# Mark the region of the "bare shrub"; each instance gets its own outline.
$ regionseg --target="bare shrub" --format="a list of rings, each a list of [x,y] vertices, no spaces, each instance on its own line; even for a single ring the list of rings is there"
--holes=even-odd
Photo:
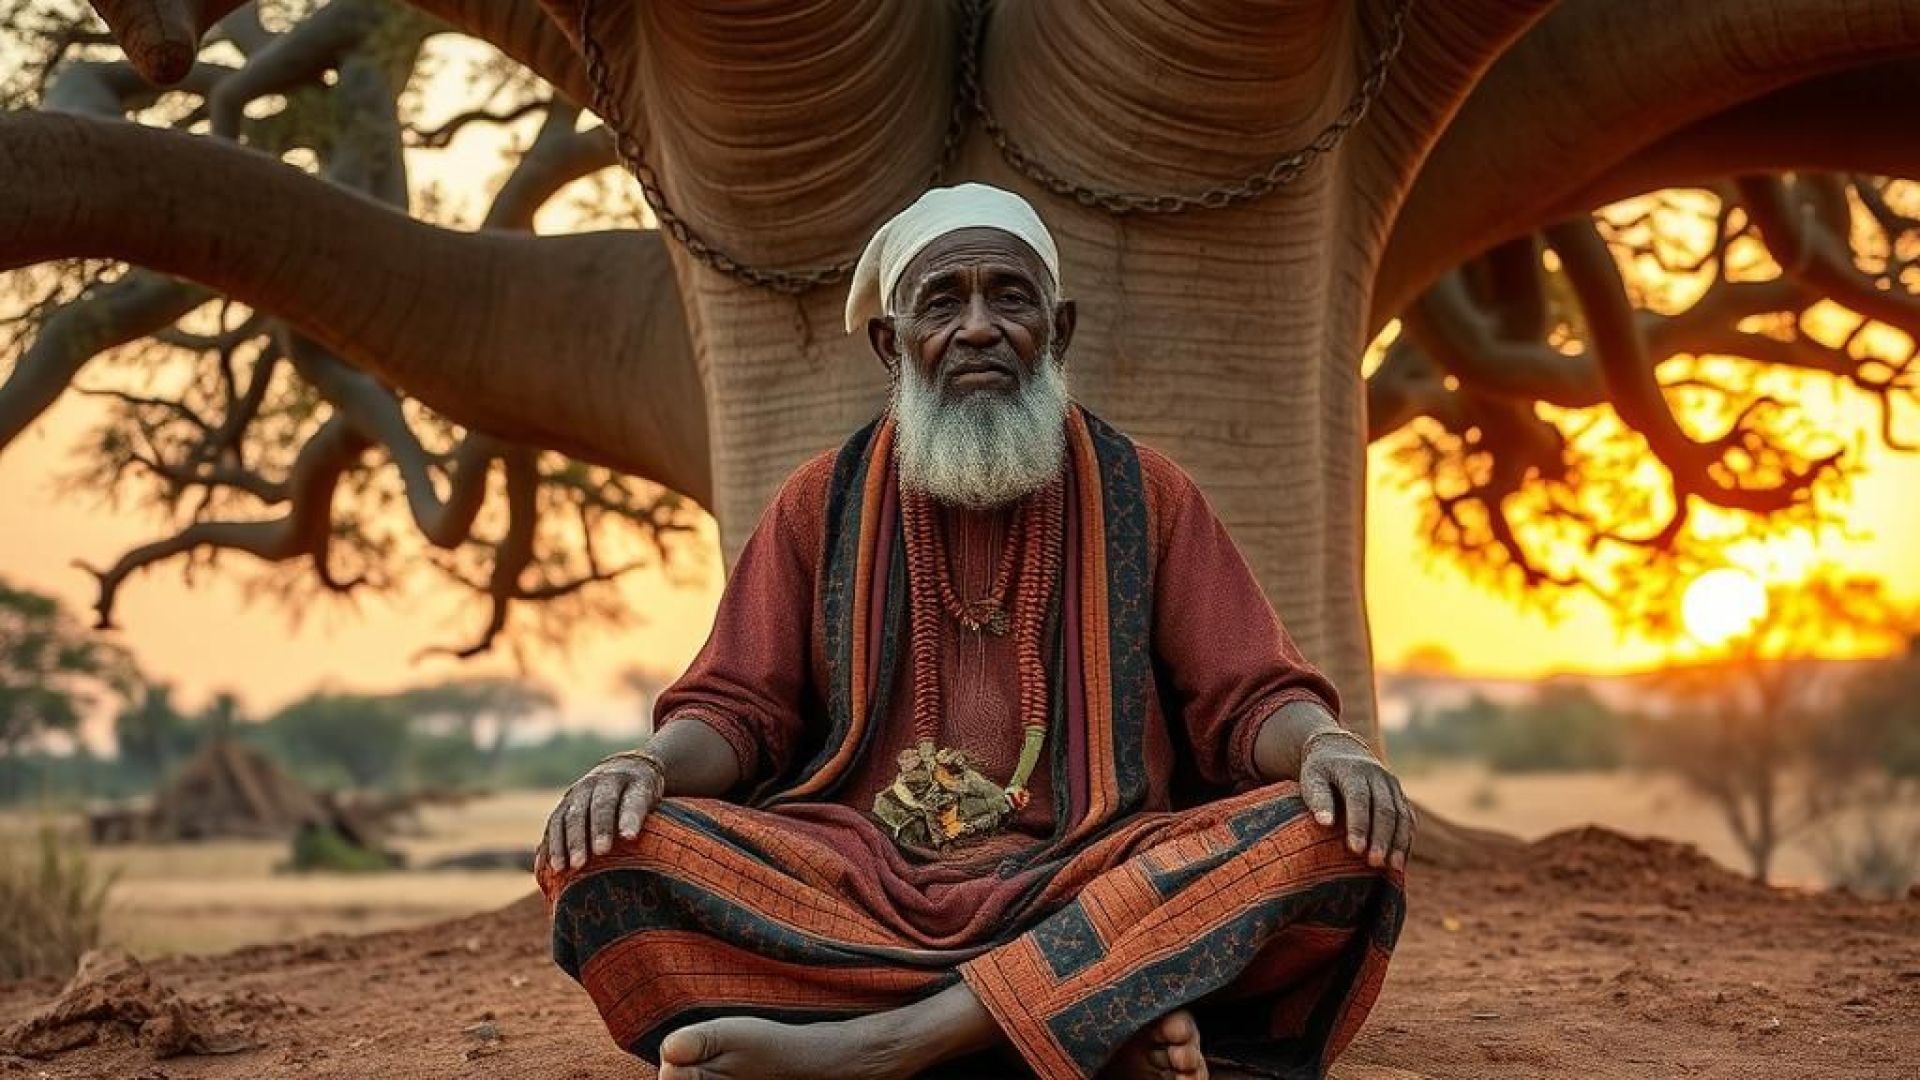
[[[0,840],[0,980],[48,976],[64,978],[73,972],[82,954],[100,944],[105,907],[114,877],[97,870],[84,847],[63,842],[51,827],[42,827],[34,841]]]
[[[1907,790],[1893,778],[1876,786],[1883,790],[1879,796],[1858,800],[1857,812],[1830,820],[1809,832],[1802,844],[1821,866],[1830,884],[1861,896],[1890,899],[1904,896],[1920,882],[1920,792]]]

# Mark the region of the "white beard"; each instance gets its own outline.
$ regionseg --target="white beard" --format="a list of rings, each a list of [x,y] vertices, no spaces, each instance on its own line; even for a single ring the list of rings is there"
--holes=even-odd
[[[896,424],[895,451],[903,486],[927,492],[936,502],[979,509],[1003,505],[1036,492],[1061,472],[1065,450],[1065,421],[1070,399],[1062,366],[1049,352],[1031,375],[1010,396],[992,392],[974,392],[956,402],[945,401],[939,389],[910,358],[901,356],[891,396]]]

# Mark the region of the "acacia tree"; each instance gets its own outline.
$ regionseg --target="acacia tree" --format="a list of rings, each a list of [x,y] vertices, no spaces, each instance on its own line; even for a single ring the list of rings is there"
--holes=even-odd
[[[1860,738],[1865,732],[1899,734],[1898,716],[1863,723],[1848,695],[1854,690],[1845,673],[1820,660],[1821,652],[1839,646],[1878,653],[1905,641],[1914,617],[1887,597],[1882,583],[1824,567],[1799,584],[1770,587],[1766,619],[1699,662],[1663,674],[1668,708],[1640,723],[1649,765],[1672,773],[1717,810],[1746,857],[1753,880],[1766,882],[1779,847],[1844,808],[1862,803],[1862,785],[1882,767],[1898,771],[1904,763],[1893,740]],[[1896,794],[1891,789],[1865,794],[1868,803]]]
[[[680,0],[346,0],[262,16],[230,0],[96,0],[128,62],[66,63],[30,112],[0,120],[0,269],[85,257],[129,264],[124,278],[29,308],[13,376],[0,395],[2,445],[104,348],[147,337],[200,349],[214,399],[172,454],[140,465],[217,508],[143,559],[233,547],[343,585],[327,549],[351,538],[370,574],[386,550],[357,536],[349,485],[400,492],[425,542],[457,549],[486,499],[474,478],[502,461],[511,528],[486,550],[495,599],[546,598],[602,572],[531,586],[530,523],[608,507],[583,492],[639,476],[712,510],[731,556],[786,470],[865,420],[883,398],[883,377],[859,338],[839,334],[844,267],[874,226],[933,180],[983,179],[1028,193],[1054,226],[1082,317],[1073,360],[1078,396],[1196,474],[1300,641],[1349,691],[1351,723],[1371,728],[1370,662],[1360,563],[1366,443],[1392,434],[1406,469],[1430,483],[1435,539],[1502,580],[1535,590],[1597,588],[1631,610],[1637,581],[1568,568],[1581,545],[1624,564],[1686,568],[1711,550],[1701,507],[1806,527],[1845,483],[1849,446],[1824,443],[1754,369],[1805,369],[1886,402],[1888,442],[1912,390],[1911,198],[1888,178],[1909,171],[1899,118],[1920,36],[1917,0],[1447,0],[1201,0],[1170,10],[1147,0],[1036,3]],[[482,100],[476,123],[530,108],[546,117],[480,231],[458,232],[409,215],[393,103],[426,34],[450,27],[491,43],[550,86],[511,106]],[[659,229],[536,236],[522,228],[559,182],[610,164],[609,142],[640,178]],[[305,411],[262,408],[219,347],[270,323],[274,368],[294,367]],[[1698,254],[1677,256],[1669,214],[1594,210],[1672,187],[1694,187],[1716,226]],[[303,114],[357,115],[379,120],[304,143],[283,132]],[[1707,284],[1689,295],[1654,295],[1649,267],[1681,260]],[[1838,304],[1872,329],[1826,341],[1802,317]],[[171,120],[121,123],[155,93],[132,74],[178,89]],[[280,459],[246,456],[256,415],[290,428]],[[285,509],[272,523],[221,520],[220,499],[244,497]],[[42,42],[53,61],[100,40],[69,25]],[[189,336],[178,320],[219,296],[229,317]],[[556,561],[591,551],[592,527],[540,550]],[[1362,353],[1391,324],[1402,327],[1369,379]],[[583,107],[606,120],[605,136],[574,122]]]
[[[86,634],[82,625],[54,597],[11,585],[0,578],[0,795],[11,797],[19,792],[22,779],[16,775],[18,754],[49,733],[75,734],[86,714],[108,699],[127,697],[137,676],[130,657],[119,647]]]
[[[415,721],[452,723],[466,742],[485,752],[487,769],[497,773],[513,729],[531,716],[553,710],[559,702],[554,693],[544,685],[511,677],[475,676],[411,688],[394,695],[393,703]],[[481,729],[489,729],[486,741],[482,744]]]

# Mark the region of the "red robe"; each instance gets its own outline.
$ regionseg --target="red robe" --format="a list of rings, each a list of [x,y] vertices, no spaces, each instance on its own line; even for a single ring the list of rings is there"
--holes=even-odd
[[[1148,702],[1149,809],[1168,809],[1176,738],[1208,785],[1223,789],[1256,784],[1251,748],[1261,720],[1282,703],[1314,700],[1337,715],[1339,698],[1332,684],[1300,654],[1202,491],[1169,457],[1138,445],[1146,498],[1154,582],[1152,643],[1159,691]],[[835,454],[829,450],[807,461],[784,483],[745,546],[722,598],[709,639],[681,678],[657,701],[656,722],[661,725],[696,717],[727,737],[749,782],[786,770],[804,724],[808,696],[818,699],[827,678],[822,605],[817,602],[828,489]],[[973,754],[987,776],[1000,779],[1011,774],[1020,748],[1013,638],[969,631],[943,620],[941,670],[947,714],[940,741]],[[1009,507],[988,511],[942,508],[956,591],[963,600],[985,595],[1014,511]],[[895,775],[897,752],[913,745],[911,693],[896,692],[874,742],[834,800],[862,813]],[[1017,822],[1030,837],[1043,837],[1054,827],[1050,769],[1036,770],[1030,803]],[[975,862],[979,850],[969,848],[957,857]]]

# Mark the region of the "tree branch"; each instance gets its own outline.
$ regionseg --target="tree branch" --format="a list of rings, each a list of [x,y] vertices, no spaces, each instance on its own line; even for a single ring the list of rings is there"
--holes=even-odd
[[[1789,171],[1867,172],[1881,175],[1920,176],[1920,142],[1904,113],[1920,93],[1920,61],[1905,57],[1811,78],[1724,110],[1682,128],[1618,162],[1578,188],[1563,194],[1548,212],[1551,218],[1565,217],[1643,193],[1670,187],[1703,187],[1740,174]]]
[[[6,382],[0,385],[0,454],[65,391],[82,367],[98,353],[166,328],[211,298],[211,292],[192,284],[134,269],[121,279],[93,290],[45,318],[33,343],[21,354]]]
[[[618,163],[610,136],[604,128],[573,129],[581,110],[577,107],[557,102],[549,103],[546,118],[532,145],[521,156],[489,208],[484,224],[490,228],[531,230],[535,213],[565,185]]]
[[[1520,338],[1500,335],[1496,318],[1475,304],[1460,273],[1454,272],[1442,277],[1407,310],[1402,318],[1440,365],[1477,390],[1572,408],[1587,407],[1605,402],[1607,390],[1590,357],[1563,354],[1540,337]]]
[[[489,43],[548,82],[576,105],[591,107],[592,93],[585,66],[572,37],[576,19],[555,17],[536,0],[406,0],[414,6],[444,20],[457,31]]]
[[[1851,310],[1912,333],[1920,328],[1920,299],[1902,289],[1883,290],[1853,263],[1850,210],[1845,193],[1831,174],[1816,174],[1788,183],[1784,178],[1746,175],[1736,182],[1742,202],[1785,276]]]
[[[591,94],[583,66],[564,32],[531,0],[407,0],[412,6],[442,19],[455,30],[483,40],[531,70],[577,102],[586,103]],[[246,0],[93,0],[93,7],[107,23],[136,69],[150,81],[164,86],[180,81],[191,68],[201,41],[220,19],[242,5]]]
[[[388,20],[390,10],[379,0],[334,0],[252,54],[240,70],[214,87],[207,100],[212,134],[232,140],[239,136],[244,106],[258,98],[318,83],[322,75],[337,66],[367,35]]]
[[[94,0],[93,6],[125,50],[134,67],[150,81],[164,86],[177,82],[190,70],[202,39],[218,21],[247,0]]]
[[[255,52],[269,44],[275,35],[266,29],[260,18],[257,3],[245,3],[217,22],[209,34],[207,40],[225,40],[231,43],[244,55],[250,56]]]
[[[1716,505],[1758,514],[1775,513],[1805,498],[1814,481],[1838,460],[1839,452],[1801,466],[1784,465],[1782,479],[1768,486],[1744,487],[1713,475],[1730,449],[1739,448],[1756,461],[1766,455],[1758,432],[1746,427],[1750,414],[1767,399],[1751,402],[1720,439],[1697,442],[1681,428],[1657,379],[1654,358],[1650,356],[1613,255],[1590,218],[1582,217],[1552,227],[1546,232],[1585,315],[1587,344],[1607,385],[1607,397],[1622,421],[1646,437],[1650,449],[1671,472],[1678,495],[1696,495]]]
[[[482,108],[471,109],[457,114],[438,126],[424,130],[409,126],[408,133],[411,145],[434,149],[442,149],[449,145],[458,134],[468,126],[479,123],[501,126],[510,125],[527,116],[550,109],[547,102],[535,100],[521,103],[515,107],[504,111]]]
[[[42,320],[33,344],[23,352],[6,382],[0,385],[0,453],[58,398],[85,363],[100,352],[165,329],[211,297],[206,289],[135,268],[121,279],[92,290]],[[79,62],[61,67],[42,104],[47,110],[115,117],[148,104],[159,94],[126,63]],[[232,73],[231,68],[196,63],[179,88],[204,95]]]
[[[1376,282],[1372,326],[1381,325],[1446,268],[1540,224],[1566,196],[1666,136],[1732,107],[1812,77],[1901,55],[1920,46],[1920,19],[1884,0],[1699,0],[1681,5],[1644,0],[1564,0],[1520,38],[1477,85],[1423,166],[1397,220]]]
[[[1452,0],[1446,3],[1416,3],[1411,14],[1404,45],[1381,96],[1366,124],[1356,132],[1354,175],[1371,207],[1371,220],[1382,229],[1392,220],[1421,166],[1469,94],[1495,60],[1552,7],[1556,0]]]
[[[375,373],[457,422],[517,442],[551,448],[648,477],[702,501],[710,493],[703,396],[666,252],[655,233],[618,233],[533,237],[495,231],[461,234],[427,226],[249,151],[210,140],[119,123],[35,114],[0,116],[0,173],[9,177],[8,199],[0,203],[0,270],[78,255],[117,258],[193,280],[278,315],[356,366]],[[604,320],[581,319],[580,312],[604,313]]]
[[[1420,417],[1432,417],[1451,429],[1459,424],[1459,395],[1447,386],[1444,370],[1416,343],[1411,330],[1404,330],[1387,348],[1381,364],[1368,379],[1368,443],[1378,442]]]
[[[181,80],[166,88],[156,88],[127,62],[78,61],[64,65],[40,101],[43,110],[105,116],[117,116],[150,106],[166,92],[176,91],[205,96],[238,69],[211,63],[195,63]]]
[[[100,591],[96,602],[97,628],[110,629],[118,589],[131,574],[153,564],[203,548],[239,551],[273,563],[303,557],[310,558],[321,581],[330,589],[346,592],[360,584],[359,580],[340,581],[332,574],[327,558],[331,537],[332,501],[342,475],[350,469],[371,443],[357,435],[348,423],[336,416],[324,422],[298,453],[288,484],[288,511],[279,518],[249,522],[218,521],[194,523],[174,535],[129,551],[104,571],[78,564],[96,577]]]
[[[435,648],[424,650],[421,655],[440,653],[464,659],[485,653],[505,627],[512,603],[522,596],[521,579],[533,562],[540,481],[535,452],[526,448],[514,448],[503,454],[507,481],[508,526],[505,534],[495,547],[492,571],[482,591],[489,597],[489,618],[479,637],[468,645],[457,649]]]
[[[287,348],[296,370],[324,396],[362,439],[385,448],[400,474],[413,520],[425,539],[436,547],[450,549],[465,541],[485,498],[488,467],[506,446],[485,434],[470,431],[461,441],[448,462],[448,491],[442,498],[434,482],[432,458],[409,426],[398,399],[369,375],[339,361],[310,341],[295,335]]]

